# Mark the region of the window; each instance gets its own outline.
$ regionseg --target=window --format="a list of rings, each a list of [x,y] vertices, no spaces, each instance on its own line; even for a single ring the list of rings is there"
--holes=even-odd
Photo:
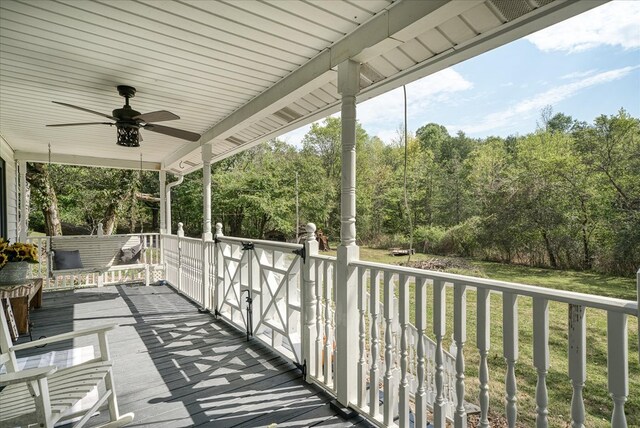
[[[4,159],[0,158],[0,236],[7,238],[8,229],[7,200],[7,187],[5,162]]]

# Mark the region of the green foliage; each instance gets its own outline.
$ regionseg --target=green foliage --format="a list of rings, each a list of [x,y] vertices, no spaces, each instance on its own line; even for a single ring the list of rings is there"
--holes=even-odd
[[[370,137],[358,123],[356,130],[356,197],[358,242],[382,248],[411,246],[418,250],[437,254],[473,256],[490,260],[562,269],[580,269],[632,275],[640,265],[640,121],[622,110],[614,115],[597,117],[591,125],[548,109],[543,110],[538,131],[523,136],[493,137],[477,140],[460,132],[452,136],[443,125],[428,123],[407,138],[405,205],[405,146],[401,131],[396,141],[386,142]],[[312,221],[335,243],[340,237],[341,122],[339,118],[331,117],[312,125],[299,149],[276,140],[230,157],[212,166],[212,221],[223,223],[226,235],[257,238],[296,240],[295,181],[298,174],[299,225]],[[157,174],[53,165],[44,171],[56,192],[62,220],[94,230],[112,208],[121,231],[157,228],[157,209],[136,199],[136,193],[158,194]],[[199,237],[202,232],[202,170],[185,176],[184,183],[173,189],[172,230],[182,221],[187,235]],[[43,213],[49,197],[45,188],[35,184],[32,192],[34,200],[31,225],[44,225]]]

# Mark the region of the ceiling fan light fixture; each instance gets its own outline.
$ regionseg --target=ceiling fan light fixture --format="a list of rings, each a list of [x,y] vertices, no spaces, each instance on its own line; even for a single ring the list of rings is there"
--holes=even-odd
[[[117,140],[116,144],[125,147],[140,147],[139,136],[139,130],[138,126],[133,125],[128,125],[116,124],[117,134]]]

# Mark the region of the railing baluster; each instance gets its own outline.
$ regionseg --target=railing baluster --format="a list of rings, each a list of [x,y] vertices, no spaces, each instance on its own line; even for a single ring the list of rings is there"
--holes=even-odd
[[[480,389],[479,400],[481,411],[479,423],[479,427],[486,428],[490,426],[488,421],[489,401],[489,371],[487,358],[490,347],[490,290],[478,287],[477,292],[477,346],[480,354],[479,375]]]
[[[366,372],[367,368],[366,353],[366,313],[367,299],[365,277],[367,270],[363,268],[358,268],[358,306],[360,319],[359,320],[359,349],[358,372],[358,405],[362,410],[366,405]]]
[[[607,311],[608,365],[608,388],[614,404],[611,421],[612,428],[627,428],[627,423],[624,408],[628,393],[628,340],[627,315],[619,312]]]
[[[456,396],[457,402],[455,411],[454,426],[457,428],[465,428],[467,425],[467,417],[464,404],[465,390],[465,373],[464,375],[465,367],[463,349],[466,339],[466,312],[467,308],[466,301],[466,286],[459,283],[454,283],[454,338],[456,345]]]
[[[446,404],[444,386],[444,357],[442,340],[446,332],[446,302],[445,285],[443,281],[439,280],[434,280],[434,333],[436,340],[435,363],[435,372],[436,398],[434,404],[434,426],[437,428],[445,428],[446,420]]]
[[[517,386],[515,372],[515,365],[518,359],[518,314],[517,295],[507,292],[503,292],[503,354],[507,364],[507,369],[505,377],[505,386],[506,392],[505,396],[506,402],[506,415],[509,428],[515,428],[517,417]]]
[[[385,340],[385,360],[384,391],[384,421],[385,425],[390,425],[393,421],[393,408],[395,392],[393,385],[393,346],[392,341],[393,335],[392,326],[394,314],[394,307],[393,276],[389,271],[384,271],[384,300]]]
[[[322,356],[323,350],[323,335],[322,318],[323,314],[322,307],[322,300],[324,275],[322,274],[324,266],[326,262],[325,261],[316,264],[316,270],[315,274],[316,280],[316,344],[315,348],[316,354],[316,375],[319,380],[322,373],[323,360]]]
[[[332,284],[330,279],[329,264],[325,262],[324,271],[324,285],[325,307],[325,323],[324,354],[325,358],[324,365],[324,372],[325,374],[324,379],[326,386],[333,386],[333,371],[332,362],[333,350],[332,323],[331,325],[332,317],[331,305],[332,299]]]
[[[535,297],[533,299],[533,363],[537,370],[538,376],[536,390],[536,428],[544,428],[548,427],[548,393],[546,383],[546,378],[549,366],[549,347],[548,343],[549,333],[549,319],[548,300]]]
[[[427,427],[427,396],[425,384],[425,340],[424,335],[426,327],[426,321],[427,311],[425,278],[416,278],[415,293],[415,311],[417,335],[417,379],[418,383],[415,398],[415,427]]]
[[[378,363],[379,357],[379,333],[378,329],[379,307],[379,288],[378,271],[373,269],[371,271],[370,295],[371,333],[371,346],[370,385],[369,412],[371,417],[375,419],[379,417],[379,367]]]
[[[402,428],[409,428],[409,396],[410,392],[407,378],[408,362],[408,348],[409,308],[409,283],[408,278],[404,275],[400,275],[399,280],[399,319],[401,330],[400,359],[401,375],[399,395],[399,426]]]
[[[582,393],[586,377],[586,308],[582,306],[570,304],[568,313],[569,343],[568,361],[569,375],[572,383],[573,391],[571,403],[571,412],[572,428],[579,428],[584,427],[585,415],[585,410],[583,397]]]

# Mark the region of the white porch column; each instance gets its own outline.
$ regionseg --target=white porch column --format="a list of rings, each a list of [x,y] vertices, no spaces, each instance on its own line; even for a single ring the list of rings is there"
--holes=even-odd
[[[211,214],[211,169],[212,147],[211,143],[207,143],[202,146],[203,174],[203,218],[202,251],[202,309],[211,309],[211,303],[212,299],[210,275],[210,260],[209,243],[213,241]]]
[[[171,189],[176,186],[182,183],[184,179],[184,176],[180,175],[177,181],[169,183],[165,188],[165,201],[166,215],[165,213],[166,221],[166,234],[170,235],[172,226],[171,209]]]
[[[166,234],[166,201],[167,203],[166,194],[166,171],[162,170],[159,173],[160,201],[159,212],[160,220],[159,230],[160,234]]]
[[[341,206],[341,241],[337,251],[336,313],[337,365],[336,382],[338,401],[345,406],[357,401],[357,371],[359,327],[357,300],[358,295],[356,269],[349,267],[350,262],[359,258],[359,249],[356,243],[356,192],[356,95],[359,90],[359,63],[348,60],[338,65],[338,91],[342,97],[341,117],[342,123]]]
[[[19,230],[19,234],[18,234],[20,242],[26,242],[28,230],[28,218],[27,195],[27,182],[26,177],[27,165],[26,161],[19,161],[20,187],[20,209]]]

